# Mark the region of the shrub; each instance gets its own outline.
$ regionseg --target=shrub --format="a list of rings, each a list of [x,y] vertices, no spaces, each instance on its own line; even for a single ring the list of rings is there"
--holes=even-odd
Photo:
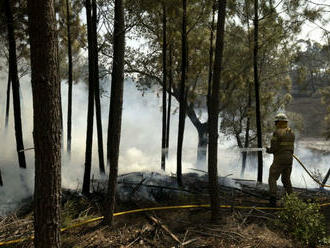
[[[326,232],[325,221],[324,217],[320,212],[320,207],[317,203],[303,202],[294,194],[284,196],[284,209],[279,212],[278,225],[288,233],[293,236],[294,239],[300,242],[305,246],[310,247],[316,247],[316,245],[326,242]]]

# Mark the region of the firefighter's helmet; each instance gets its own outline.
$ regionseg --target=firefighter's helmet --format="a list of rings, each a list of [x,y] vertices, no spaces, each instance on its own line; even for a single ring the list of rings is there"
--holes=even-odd
[[[275,118],[275,122],[280,121],[288,122],[288,120],[287,116],[283,113],[280,113],[276,115]]]

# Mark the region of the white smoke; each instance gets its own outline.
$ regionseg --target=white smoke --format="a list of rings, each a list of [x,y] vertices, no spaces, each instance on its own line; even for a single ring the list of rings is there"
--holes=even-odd
[[[145,92],[143,97],[141,92],[137,90],[134,83],[129,80],[125,82],[121,141],[119,163],[119,172],[123,173],[143,171],[153,171],[163,173],[160,169],[161,149],[161,128],[162,124],[161,103],[161,98],[156,96],[155,91]],[[0,215],[10,209],[23,198],[33,194],[34,176],[34,154],[33,150],[25,152],[28,168],[24,170],[18,168],[12,106],[12,101],[8,128],[4,128],[7,79],[6,75],[0,75],[0,166],[4,183],[4,187],[0,187]],[[67,155],[66,144],[67,92],[67,82],[62,82],[62,102],[64,131],[63,136],[62,173],[62,183],[63,187],[80,190],[84,171],[88,93],[86,84],[78,83],[73,86],[72,145],[71,158]],[[220,137],[218,158],[219,162],[218,169],[219,175],[229,178],[240,178],[241,164],[240,152],[232,148],[235,144],[233,140],[228,140],[221,133]],[[33,147],[33,141],[32,137],[33,125],[32,95],[31,91],[30,78],[24,77],[21,81],[22,119],[25,148]],[[184,139],[183,158],[183,172],[195,172],[190,169],[196,167],[198,133],[187,117]],[[166,174],[176,173],[176,151],[178,120],[178,114],[173,114],[171,120],[170,143],[169,155],[166,165]],[[304,148],[298,146],[296,153],[309,168],[318,168],[322,174],[327,173],[329,156],[318,157]],[[292,179],[294,187],[316,187],[315,183],[302,170],[296,162],[293,171]],[[106,157],[106,147],[109,103],[109,97],[101,97],[102,112],[104,152]],[[99,178],[96,127],[94,119],[94,133],[92,174],[95,179]],[[256,161],[248,160],[247,169],[245,175],[246,179],[256,179]],[[269,168],[272,160],[272,156],[264,153],[264,169],[263,174],[264,182],[267,181]],[[226,178],[225,183],[230,184],[234,182]],[[173,109],[178,106],[174,100]],[[197,168],[207,171],[206,165],[205,168]]]

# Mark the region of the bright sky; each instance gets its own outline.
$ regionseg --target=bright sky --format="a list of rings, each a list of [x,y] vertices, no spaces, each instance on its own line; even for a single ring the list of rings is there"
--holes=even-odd
[[[306,39],[310,39],[316,41],[320,43],[325,43],[326,41],[325,37],[324,36],[326,30],[328,33],[329,38],[330,36],[330,22],[326,25],[322,25],[322,23],[318,21],[314,23],[308,21],[304,24],[303,28],[302,33],[299,37],[299,38]],[[328,0],[308,0],[310,6],[314,6],[317,7],[318,5],[324,8],[325,13],[324,11],[323,18],[329,20],[330,20],[330,1]]]

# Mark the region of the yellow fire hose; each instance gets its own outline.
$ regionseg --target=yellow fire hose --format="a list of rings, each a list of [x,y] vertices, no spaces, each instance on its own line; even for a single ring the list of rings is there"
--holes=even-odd
[[[203,204],[199,205],[187,205],[175,206],[155,207],[147,208],[131,210],[115,213],[114,212],[113,216],[117,216],[135,213],[150,211],[164,210],[177,209],[201,208],[208,208],[211,206],[208,204]],[[268,210],[280,210],[284,208],[266,207],[244,206],[222,205],[218,206],[221,208],[227,208],[232,209],[230,208],[239,209],[247,209]],[[102,216],[94,218],[81,222],[72,225],[61,229],[60,231],[63,232],[70,229],[88,224],[97,221],[101,220],[105,217]],[[25,241],[29,241],[34,239],[34,235],[28,237],[19,239],[0,242],[0,246],[9,245],[20,243]],[[321,204],[318,206],[323,207],[330,206],[330,203],[323,203],[325,204]]]
[[[173,206],[155,207],[139,209],[130,210],[121,212],[114,213],[113,216],[117,216],[135,213],[150,211],[167,210],[174,209],[178,209],[201,208],[208,208],[211,206],[208,204],[202,204],[200,205],[187,205]],[[281,210],[284,208],[266,207],[244,206],[222,205],[218,206],[221,208],[245,209],[271,210]],[[61,232],[91,223],[97,221],[101,220],[105,217],[101,216],[77,223],[64,228],[61,228]],[[9,245],[20,243],[25,241],[29,241],[34,239],[34,235],[28,237],[19,239],[0,242],[0,246]],[[322,187],[330,187],[330,185],[326,185],[322,183],[311,174],[304,165],[297,157],[294,153],[293,156],[304,169],[312,179]],[[330,203],[319,204],[320,207],[330,206]]]

